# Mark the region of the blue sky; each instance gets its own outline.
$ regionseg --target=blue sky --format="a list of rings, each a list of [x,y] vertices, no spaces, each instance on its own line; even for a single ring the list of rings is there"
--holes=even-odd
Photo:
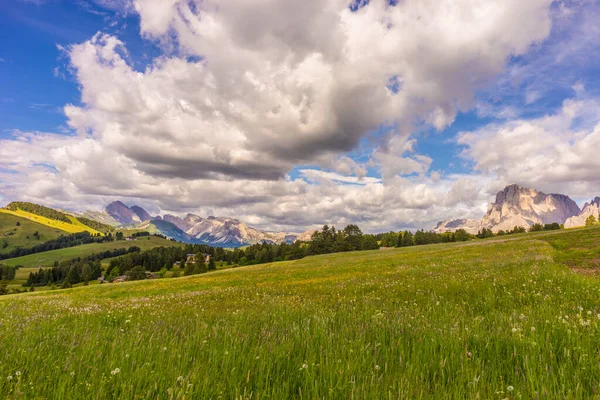
[[[508,2],[495,11],[492,2],[481,0],[483,16],[474,16],[458,2],[365,3],[360,7],[343,7],[343,1],[308,2],[302,7],[269,1],[260,13],[250,3],[176,2],[172,7],[143,0],[98,0],[94,1],[24,0],[2,3],[0,17],[0,140],[5,150],[0,166],[0,193],[5,202],[19,198],[74,209],[97,208],[118,197],[158,210],[234,215],[268,228],[313,226],[328,217],[338,224],[359,220],[373,228],[425,227],[441,217],[477,217],[500,187],[513,182],[543,190],[565,192],[581,202],[598,193],[596,180],[583,171],[588,164],[574,166],[572,159],[588,160],[578,141],[592,141],[598,121],[595,108],[600,89],[598,6],[594,1],[534,1],[526,5]],[[391,204],[401,208],[383,221],[376,217]],[[435,29],[410,16],[420,14],[427,22],[435,21]],[[515,158],[516,149],[538,149]],[[529,144],[521,138],[535,138],[543,143]],[[469,25],[470,34],[453,29]],[[32,156],[11,156],[16,150]],[[569,178],[564,172],[569,169],[578,173]]]

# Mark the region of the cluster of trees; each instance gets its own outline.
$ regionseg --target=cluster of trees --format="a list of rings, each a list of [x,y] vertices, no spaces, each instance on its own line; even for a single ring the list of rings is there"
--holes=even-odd
[[[150,233],[146,231],[142,231],[140,232],[136,232],[131,235],[131,237],[145,237],[150,236]]]
[[[423,245],[441,243],[445,243],[465,241],[471,240],[474,236],[467,233],[464,229],[460,229],[455,232],[438,233],[421,230],[415,232],[414,235],[411,231],[397,232],[391,232],[380,234],[381,246],[384,247],[403,247]]]
[[[121,249],[109,250],[99,253],[95,253],[89,256],[76,258],[60,263],[56,262],[52,268],[40,269],[35,272],[31,272],[26,283],[22,286],[44,286],[50,284],[62,285],[62,287],[69,287],[74,284],[82,282],[87,282],[91,280],[98,279],[102,274],[101,259],[122,256],[128,253],[140,253],[140,248],[136,246],[132,246],[127,249]]]
[[[536,223],[532,225],[527,229],[521,226],[516,226],[511,230],[499,230],[495,235],[491,229],[485,228],[479,231],[476,237],[481,238],[486,238],[496,236],[501,236],[521,233],[530,232],[546,231],[563,229],[564,226],[555,222],[556,223],[544,224]]]
[[[121,275],[126,275],[126,272],[137,266],[143,267],[144,271],[157,272],[163,269],[170,270],[176,263],[184,269],[188,254],[206,254],[216,261],[230,261],[230,251],[205,245],[188,245],[180,247],[158,247],[142,252],[128,254],[124,256],[111,259],[106,272],[107,279],[113,277]]]
[[[194,275],[204,273],[211,270],[216,270],[216,264],[214,258],[210,257],[207,264],[203,253],[197,253],[190,262],[183,262],[184,275]]]
[[[0,281],[9,281],[14,279],[15,278],[16,270],[17,268],[10,266],[4,265],[0,265]]]
[[[77,219],[77,220],[82,223],[82,224],[101,232],[105,234],[115,232],[116,230],[115,228],[109,225],[101,223],[97,221],[87,218],[80,216],[75,218]]]
[[[303,242],[297,241],[291,244],[285,243],[278,244],[270,243],[261,243],[252,245],[242,249],[227,250],[206,245],[188,245],[181,247],[161,247],[112,259],[106,273],[108,278],[123,275],[134,267],[141,266],[145,271],[156,272],[170,270],[176,264],[182,268],[185,274],[201,273],[216,267],[210,263],[223,262],[232,265],[244,266],[278,261],[299,259],[311,255],[360,250],[369,250],[378,249],[379,245],[375,236],[365,234],[355,225],[349,225],[341,230],[325,225],[322,230],[314,233],[310,241]],[[196,260],[200,259],[199,255],[209,255],[211,261],[206,265],[191,263],[186,264],[187,257],[190,253],[196,255]]]
[[[21,210],[51,219],[58,220],[66,223],[73,224],[66,214],[60,212],[50,208],[36,204],[27,202],[12,202],[6,206],[6,209],[14,211]]]
[[[561,225],[555,222],[556,223],[548,224],[544,224],[536,223],[531,226],[530,225],[529,232],[548,231],[553,230],[557,230],[561,229]]]
[[[594,215],[592,214],[586,219],[585,226],[593,226],[598,224],[598,221]]]
[[[73,263],[63,264],[47,269],[40,269],[35,272],[31,272],[26,283],[22,286],[42,286],[56,284],[61,284],[61,287],[66,288],[70,287],[74,284],[81,282],[88,282],[102,276],[102,268],[99,260],[94,261],[82,260]]]
[[[88,232],[80,232],[64,236],[41,243],[29,248],[17,248],[5,253],[0,254],[0,260],[18,257],[41,252],[66,248],[84,244],[95,243],[101,243],[111,241],[113,240],[112,235],[102,236],[98,234],[93,235]]]
[[[351,224],[341,230],[337,231],[333,225],[331,228],[327,225],[323,226],[322,231],[317,231],[312,235],[311,240],[307,242],[307,251],[305,255],[323,254],[341,252],[363,250],[370,250],[379,249],[379,245],[375,236],[373,235],[364,234],[357,225]]]

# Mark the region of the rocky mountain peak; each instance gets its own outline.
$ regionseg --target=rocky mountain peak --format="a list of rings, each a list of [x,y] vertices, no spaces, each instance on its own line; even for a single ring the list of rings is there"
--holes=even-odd
[[[153,218],[146,210],[139,206],[135,205],[130,208],[138,217],[139,217],[141,221],[145,221],[153,219]]]
[[[105,209],[106,213],[110,215],[114,219],[118,222],[123,225],[129,225],[134,223],[138,223],[142,222],[139,216],[126,205],[120,201],[116,201],[109,204]]]
[[[513,184],[506,187],[496,195],[496,201],[489,206],[487,214],[483,217],[482,226],[496,232],[500,230],[510,230],[517,226],[528,227],[536,223],[546,224],[555,222],[562,224],[569,218],[578,215],[580,210],[576,203],[566,195],[560,194],[546,194],[537,190],[523,187]]]
[[[565,222],[565,228],[579,227],[584,226],[588,217],[592,215],[597,219],[599,218],[600,210],[600,197],[596,197],[589,202],[590,203],[585,203],[584,207],[578,215],[568,218]]]

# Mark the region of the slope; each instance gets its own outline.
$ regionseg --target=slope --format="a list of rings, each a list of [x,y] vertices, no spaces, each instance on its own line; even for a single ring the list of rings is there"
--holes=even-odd
[[[597,333],[600,328],[600,280],[572,273],[560,260],[565,251],[576,250],[581,234],[589,239],[591,249],[600,247],[600,227],[585,231],[565,231],[548,235],[527,235],[508,241],[484,241],[310,257],[302,260],[227,270],[192,277],[126,283],[4,297],[0,298],[0,315],[5,315],[0,326],[3,362],[0,366],[0,376],[14,378],[0,382],[0,397],[20,393],[25,397],[78,398],[84,381],[88,396],[100,399],[145,397],[158,398],[523,398],[592,398],[600,386],[600,356],[597,350]]]
[[[8,214],[24,218],[43,225],[69,233],[73,233],[87,231],[93,234],[101,234],[100,232],[83,224],[74,217],[72,216],[67,216],[71,223],[52,219],[25,211],[19,209],[15,211],[4,209],[0,209],[0,213]]]
[[[28,268],[35,268],[39,266],[46,267],[52,266],[55,261],[59,262],[77,257],[84,257],[96,253],[108,250],[124,248],[128,248],[132,246],[140,247],[142,251],[161,246],[177,246],[182,244],[164,239],[159,237],[151,236],[149,240],[146,236],[137,240],[127,241],[123,240],[110,242],[86,244],[78,246],[38,253],[20,257],[3,260],[0,263],[11,266],[15,266],[19,265]]]
[[[53,228],[33,221],[23,217],[3,212],[0,212],[0,253],[8,252],[18,247],[31,247],[37,244],[56,238],[66,233],[58,228]],[[39,235],[39,239],[34,235],[37,231]],[[6,242],[6,247],[3,246]]]

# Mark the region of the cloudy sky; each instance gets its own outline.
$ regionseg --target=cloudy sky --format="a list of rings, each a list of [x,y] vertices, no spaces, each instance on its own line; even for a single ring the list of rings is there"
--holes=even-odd
[[[340,226],[354,221],[370,232],[412,228],[430,228],[440,219],[481,217],[496,192],[509,182],[568,195],[581,203],[600,193],[600,6],[596,0],[302,0],[12,0],[0,4],[0,204],[19,199],[74,210],[101,209],[113,199],[145,206],[151,211],[236,217],[263,229],[294,231],[327,223]]]

